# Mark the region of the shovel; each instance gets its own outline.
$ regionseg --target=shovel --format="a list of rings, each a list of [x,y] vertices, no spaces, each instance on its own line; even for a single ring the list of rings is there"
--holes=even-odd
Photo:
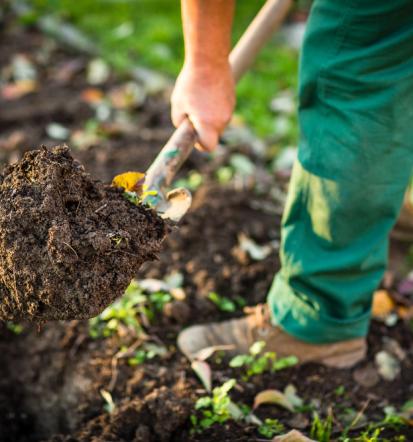
[[[192,199],[191,193],[186,188],[177,188],[165,194],[164,189],[170,185],[176,173],[190,154],[197,140],[197,134],[189,119],[185,119],[174,132],[147,171],[145,178],[144,186],[150,195],[143,201],[149,204],[164,218],[176,222],[180,221],[190,207]],[[292,0],[268,0],[249,26],[232,51],[229,58],[235,81],[237,83],[254,61],[258,53],[282,22],[292,4]]]

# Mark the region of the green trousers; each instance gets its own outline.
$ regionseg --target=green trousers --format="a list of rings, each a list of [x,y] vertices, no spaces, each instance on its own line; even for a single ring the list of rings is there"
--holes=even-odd
[[[272,313],[273,322],[297,338],[312,343],[326,343],[366,336],[369,325],[372,295],[383,275],[387,261],[389,233],[397,218],[413,166],[413,0],[315,0],[310,15],[301,57],[299,96],[299,117],[301,133],[298,158],[294,168],[283,220],[281,255],[282,266],[271,287],[268,300]]]

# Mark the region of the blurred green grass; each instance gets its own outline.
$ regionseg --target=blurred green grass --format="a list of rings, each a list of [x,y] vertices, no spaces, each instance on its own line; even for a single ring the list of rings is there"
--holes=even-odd
[[[38,14],[55,14],[76,25],[95,41],[102,50],[103,57],[118,70],[123,71],[132,65],[142,65],[158,70],[174,77],[179,73],[183,58],[183,45],[179,1],[162,0],[30,0]],[[296,116],[289,117],[291,121],[290,128],[287,132],[277,137],[275,125],[276,115],[270,111],[269,102],[278,92],[288,89],[296,90],[298,57],[297,51],[278,43],[274,40],[262,51],[253,68],[243,79],[238,87],[237,94],[238,103],[236,111],[237,115],[261,137],[275,136],[283,144],[296,144],[298,131]],[[264,2],[264,0],[238,0],[234,28],[234,42],[237,40]]]

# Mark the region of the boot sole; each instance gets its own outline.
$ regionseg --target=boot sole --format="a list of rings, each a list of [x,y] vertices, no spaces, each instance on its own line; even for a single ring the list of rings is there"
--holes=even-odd
[[[365,358],[366,354],[366,348],[361,348],[358,350],[354,351],[331,356],[323,358],[317,361],[326,366],[333,368],[350,368],[352,367]]]

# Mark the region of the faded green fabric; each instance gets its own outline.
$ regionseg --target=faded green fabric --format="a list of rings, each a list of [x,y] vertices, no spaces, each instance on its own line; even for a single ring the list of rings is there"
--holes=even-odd
[[[282,268],[275,278],[268,297],[274,322],[294,336],[308,342],[325,343],[365,336],[369,328],[372,294],[378,285],[386,268],[389,233],[397,218],[413,164],[413,0],[315,0],[310,16],[301,57],[299,97],[299,114],[301,133],[298,158],[294,168],[283,220],[281,255]]]

